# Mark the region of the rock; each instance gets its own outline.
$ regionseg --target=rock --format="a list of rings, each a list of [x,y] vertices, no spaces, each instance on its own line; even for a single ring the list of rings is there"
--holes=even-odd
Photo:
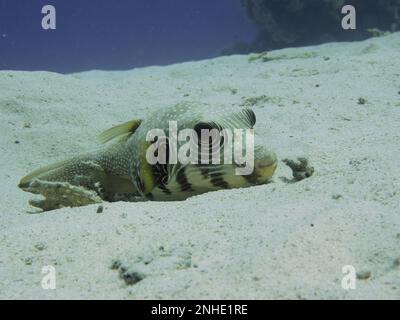
[[[362,280],[366,280],[370,278],[372,274],[370,271],[359,271],[361,272],[357,272],[356,277],[357,275],[357,279]]]

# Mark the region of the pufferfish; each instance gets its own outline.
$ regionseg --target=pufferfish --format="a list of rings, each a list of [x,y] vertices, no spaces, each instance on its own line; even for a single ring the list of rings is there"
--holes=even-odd
[[[277,155],[255,140],[253,169],[250,174],[238,175],[236,170],[244,165],[232,161],[226,164],[223,160],[218,163],[190,163],[179,161],[160,163],[149,163],[147,156],[149,147],[156,149],[157,138],[148,139],[149,131],[155,129],[165,131],[164,150],[169,150],[169,132],[170,121],[175,121],[178,131],[185,129],[192,129],[200,134],[201,129],[233,130],[238,129],[252,129],[257,121],[253,110],[237,107],[212,106],[198,102],[181,102],[172,107],[155,111],[145,119],[136,119],[113,127],[100,134],[99,139],[105,146],[97,150],[37,169],[21,179],[18,186],[23,190],[44,196],[45,200],[31,200],[30,204],[44,210],[50,210],[63,207],[71,207],[106,201],[116,201],[120,200],[135,201],[147,200],[164,201],[183,200],[189,197],[215,190],[247,187],[267,183],[273,175],[277,166]],[[219,142],[222,151],[226,141],[222,138]],[[177,141],[178,150],[187,141]],[[244,143],[242,149],[246,148]]]

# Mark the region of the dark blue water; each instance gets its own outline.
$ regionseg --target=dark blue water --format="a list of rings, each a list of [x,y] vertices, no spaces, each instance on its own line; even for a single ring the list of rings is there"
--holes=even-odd
[[[247,18],[239,0],[63,0],[0,0],[0,69],[27,70],[46,70],[66,73],[94,69],[123,69],[151,65],[161,65],[184,61],[202,59],[216,56],[224,49],[239,41],[252,42],[258,31]],[[42,15],[41,10],[46,3],[56,7],[56,30],[43,30],[41,26]]]

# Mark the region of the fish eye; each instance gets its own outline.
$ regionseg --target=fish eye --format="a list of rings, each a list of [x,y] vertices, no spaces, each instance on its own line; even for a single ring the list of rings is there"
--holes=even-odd
[[[220,146],[222,146],[224,142],[224,137],[221,133],[222,128],[221,127],[221,126],[214,122],[200,122],[194,126],[194,131],[196,132],[199,143],[200,144],[207,144],[211,147],[213,142],[215,139],[214,135],[209,136],[209,137],[208,141],[202,141],[202,136],[201,134],[202,130],[207,130],[211,132],[211,130],[215,129],[219,131],[220,135],[219,136]]]
[[[196,133],[199,141],[201,138],[201,130],[207,130],[211,131],[213,128],[213,126],[209,123],[203,122],[199,122],[201,123],[197,123],[194,127],[194,130]]]

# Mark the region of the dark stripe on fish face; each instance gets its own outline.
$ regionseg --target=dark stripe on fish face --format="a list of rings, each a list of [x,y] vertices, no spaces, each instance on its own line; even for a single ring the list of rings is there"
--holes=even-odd
[[[255,125],[256,121],[256,117],[254,111],[253,111],[249,109],[245,109],[245,111],[246,115],[249,120],[251,124],[251,128],[252,127]]]
[[[181,187],[181,191],[183,192],[190,191],[194,191],[191,184],[187,179],[186,173],[185,172],[185,168],[184,168],[180,170],[179,171],[177,175],[176,180],[179,184]]]
[[[168,180],[168,172],[167,165],[158,163],[156,164],[151,166],[151,168],[153,175],[155,179],[156,185],[161,184],[165,184]]]
[[[153,200],[154,199],[154,195],[151,193],[149,193],[144,196],[149,200]]]
[[[141,193],[145,192],[144,191],[144,184],[142,180],[138,175],[135,179],[136,185],[136,186]]]
[[[229,188],[229,184],[224,180],[222,173],[212,173],[211,176],[211,183],[216,187],[225,189]]]
[[[171,191],[163,184],[161,184],[157,187],[159,187],[159,189],[161,189],[164,194],[171,195]]]

